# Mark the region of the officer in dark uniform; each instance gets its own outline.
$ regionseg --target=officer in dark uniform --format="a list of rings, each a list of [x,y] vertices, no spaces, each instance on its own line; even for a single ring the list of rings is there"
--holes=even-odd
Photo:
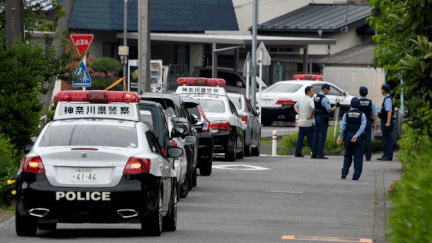
[[[372,132],[375,128],[375,120],[377,111],[375,107],[374,102],[371,100],[366,98],[367,93],[368,95],[368,90],[365,86],[361,86],[359,92],[361,97],[360,100],[359,98],[360,102],[359,110],[365,114],[367,119],[367,124],[365,130],[365,145],[366,161],[370,161],[372,152],[371,139]]]
[[[323,84],[321,88],[321,92],[314,97],[315,115],[315,126],[313,143],[312,150],[312,158],[323,159],[329,159],[325,157],[323,151],[325,144],[327,134],[329,118],[329,114],[335,110],[335,109],[341,105],[339,103],[334,107],[332,109],[328,99],[325,95],[329,94],[330,88],[330,84]]]
[[[367,123],[366,115],[364,114],[358,109],[360,105],[360,100],[354,97],[351,101],[351,108],[348,112],[344,114],[340,128],[339,136],[337,142],[338,145],[340,145],[342,141],[342,136],[343,136],[345,147],[344,164],[341,172],[342,174],[342,179],[345,179],[349,172],[349,169],[353,161],[353,155],[354,157],[354,169],[353,180],[358,180],[362,172],[363,162],[364,143],[362,140],[363,133],[366,127]]]
[[[379,114],[379,118],[381,119],[382,139],[383,147],[383,154],[382,158],[378,158],[378,160],[388,161],[392,161],[393,155],[393,140],[392,133],[394,125],[394,112],[393,99],[390,95],[390,86],[387,84],[383,84],[381,90],[384,98],[381,110]]]

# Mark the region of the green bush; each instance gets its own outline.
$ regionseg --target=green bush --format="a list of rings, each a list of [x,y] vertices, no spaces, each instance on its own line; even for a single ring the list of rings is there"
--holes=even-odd
[[[99,72],[103,72],[107,73],[111,71],[113,71],[117,72],[121,71],[123,67],[119,61],[113,58],[109,57],[104,57],[94,60],[93,62],[89,63],[89,67],[93,69],[94,71]]]
[[[397,192],[392,197],[393,204],[392,213],[388,221],[392,229],[389,235],[393,242],[432,243],[432,205],[431,201],[432,195],[432,152],[432,140],[429,138],[424,138],[419,141],[419,148],[411,153],[412,159],[407,167],[398,184]]]
[[[13,197],[12,192],[15,187],[15,183],[8,184],[8,180],[15,180],[17,172],[23,158],[24,154],[23,150],[17,150],[14,146],[6,136],[0,133],[0,195],[0,206],[9,206]]]
[[[399,148],[400,146],[400,151],[397,155],[397,157],[402,166],[403,170],[405,170],[411,165],[414,160],[414,156],[413,156],[418,148],[418,136],[419,132],[417,131],[418,129],[413,128],[407,124],[403,124],[402,127],[403,132],[401,138],[398,142]]]
[[[334,133],[334,126],[329,126],[327,134],[325,146],[324,150],[340,151],[344,149],[343,142],[341,146],[338,146],[336,143],[338,135],[338,132],[336,136],[337,137],[333,137]],[[289,149],[294,149],[297,141],[298,136],[298,132],[294,132],[293,134],[286,136],[282,139],[279,141],[278,146],[282,148]],[[303,149],[309,148],[310,150],[310,146],[308,143],[306,138],[304,138],[303,145],[304,143]],[[337,131],[339,132],[339,125]]]

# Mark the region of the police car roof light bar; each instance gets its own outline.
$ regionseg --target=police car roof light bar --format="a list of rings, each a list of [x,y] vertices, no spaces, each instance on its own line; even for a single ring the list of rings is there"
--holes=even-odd
[[[293,76],[293,79],[298,80],[310,80],[323,81],[324,79],[322,75],[303,74],[297,74]]]
[[[79,102],[100,103],[122,102],[125,103],[138,103],[140,99],[138,95],[133,92],[111,91],[61,91],[54,97],[55,101],[59,102],[63,101],[64,102]]]
[[[204,78],[186,77],[182,77],[177,79],[177,84],[182,85],[211,85],[224,86],[226,85],[226,81],[224,79],[210,78]]]

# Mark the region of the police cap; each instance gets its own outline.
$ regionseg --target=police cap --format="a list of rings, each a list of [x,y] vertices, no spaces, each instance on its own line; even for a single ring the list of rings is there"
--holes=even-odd
[[[323,84],[321,88],[322,90],[325,89],[325,88],[330,90],[330,85],[325,83],[326,84]]]
[[[359,108],[360,104],[360,100],[358,98],[354,97],[351,101],[351,107],[354,108]]]
[[[388,94],[390,91],[390,86],[387,84],[383,84],[381,88],[382,89],[386,91]]]
[[[368,90],[367,87],[363,86],[361,86],[359,90],[360,95],[362,96],[366,96],[368,94]]]

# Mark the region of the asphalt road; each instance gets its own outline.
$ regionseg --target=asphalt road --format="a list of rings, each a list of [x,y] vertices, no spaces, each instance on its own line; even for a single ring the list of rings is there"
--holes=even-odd
[[[365,162],[362,176],[359,181],[351,181],[352,171],[346,180],[340,180],[340,171],[343,157],[332,157],[328,160],[314,160],[306,158],[260,156],[239,160],[234,163],[215,160],[213,174],[209,177],[198,177],[198,186],[191,191],[186,199],[179,201],[178,228],[176,232],[164,232],[161,237],[148,237],[140,235],[139,225],[125,225],[59,224],[59,231],[38,231],[37,237],[30,238],[18,237],[15,234],[13,217],[0,225],[0,243],[31,242],[102,242],[106,243],[113,242],[238,242],[293,242],[297,243],[312,242],[372,242],[374,225],[374,215],[376,184],[376,175],[380,172],[386,170],[396,171],[399,167],[399,162]]]

